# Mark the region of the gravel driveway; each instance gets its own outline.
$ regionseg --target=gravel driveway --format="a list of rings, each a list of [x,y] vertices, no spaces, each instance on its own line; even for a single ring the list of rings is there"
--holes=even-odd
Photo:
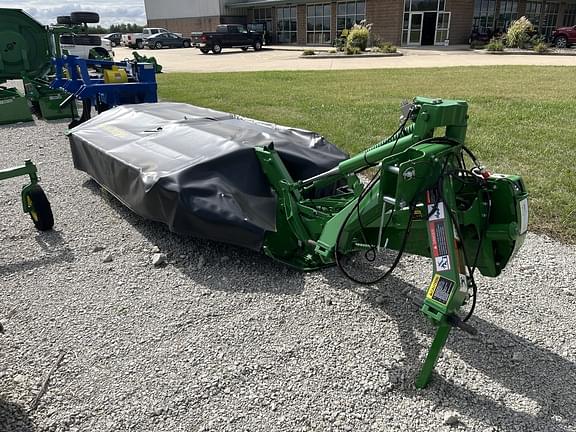
[[[7,333],[0,336],[0,431],[430,431],[576,431],[576,298],[574,294],[575,249],[533,233],[514,262],[499,279],[480,279],[480,299],[473,325],[480,331],[477,338],[454,330],[429,388],[417,391],[412,384],[431,341],[432,329],[408,299],[428,284],[431,271],[429,260],[406,256],[394,277],[375,287],[353,286],[335,269],[306,274],[295,272],[254,252],[172,234],[164,227],[133,215],[85,175],[73,169],[65,131],[67,121],[0,127],[0,166],[9,167],[30,156],[39,166],[43,185],[52,202],[56,224],[53,232],[39,233],[19,206],[21,179],[0,182],[0,319]],[[28,408],[62,349],[65,354],[35,412]],[[156,247],[167,255],[168,263],[156,268],[151,262]]]

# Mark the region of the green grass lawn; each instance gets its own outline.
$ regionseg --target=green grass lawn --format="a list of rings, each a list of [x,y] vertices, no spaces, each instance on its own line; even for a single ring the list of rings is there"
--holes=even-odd
[[[189,74],[184,73],[159,75],[159,94],[162,100],[178,101],[235,113],[253,118],[317,131],[346,151],[354,153],[379,141],[398,126],[400,100],[421,96],[463,99],[470,103],[470,115],[467,144],[492,171],[523,175],[531,196],[531,230],[546,233],[570,243],[576,243],[576,89],[575,68],[498,66],[426,69],[234,73]]]

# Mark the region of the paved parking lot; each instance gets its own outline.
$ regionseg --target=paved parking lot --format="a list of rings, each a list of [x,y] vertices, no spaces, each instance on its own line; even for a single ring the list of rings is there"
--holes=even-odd
[[[576,66],[576,56],[526,55],[494,55],[479,53],[465,49],[460,50],[448,49],[402,49],[403,57],[337,58],[300,58],[301,50],[291,50],[264,49],[259,52],[250,51],[244,52],[239,49],[225,49],[221,55],[210,54],[204,55],[197,48],[184,49],[140,50],[140,53],[149,56],[155,56],[166,72],[220,72],[282,70],[327,70],[350,69],[408,68],[498,65],[541,65]],[[115,59],[131,58],[133,50],[118,46],[115,50]]]

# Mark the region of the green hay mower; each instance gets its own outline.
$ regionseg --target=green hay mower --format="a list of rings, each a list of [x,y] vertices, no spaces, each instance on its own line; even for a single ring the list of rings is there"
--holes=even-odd
[[[183,104],[159,103],[114,108],[73,129],[69,134],[75,167],[84,171],[135,212],[146,218],[166,223],[173,231],[222,241],[262,251],[271,258],[305,272],[337,264],[345,276],[360,284],[377,284],[394,271],[405,252],[430,258],[433,268],[431,281],[418,303],[424,316],[436,327],[436,335],[415,385],[424,388],[453,327],[475,334],[470,322],[478,295],[474,275],[477,270],[486,277],[498,277],[524,241],[528,227],[528,195],[521,176],[493,174],[485,170],[465,144],[469,107],[465,101],[419,98],[404,104],[400,126],[390,137],[350,158],[315,134]]]
[[[23,211],[29,214],[35,226],[39,230],[44,231],[52,229],[54,222],[51,206],[43,190],[39,184],[39,179],[37,173],[37,168],[30,160],[26,160],[24,164],[20,166],[4,170],[0,170],[0,181],[21,176],[29,176],[29,183],[23,186],[21,193],[21,199]]]

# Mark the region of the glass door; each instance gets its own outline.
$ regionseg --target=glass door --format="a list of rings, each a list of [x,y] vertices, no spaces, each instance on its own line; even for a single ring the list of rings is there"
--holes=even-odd
[[[449,12],[438,12],[437,15],[436,30],[435,41],[435,45],[444,45],[449,38],[449,33],[451,13]]]
[[[420,45],[422,36],[423,20],[424,12],[411,12],[410,15],[409,25],[408,40],[408,45]]]

